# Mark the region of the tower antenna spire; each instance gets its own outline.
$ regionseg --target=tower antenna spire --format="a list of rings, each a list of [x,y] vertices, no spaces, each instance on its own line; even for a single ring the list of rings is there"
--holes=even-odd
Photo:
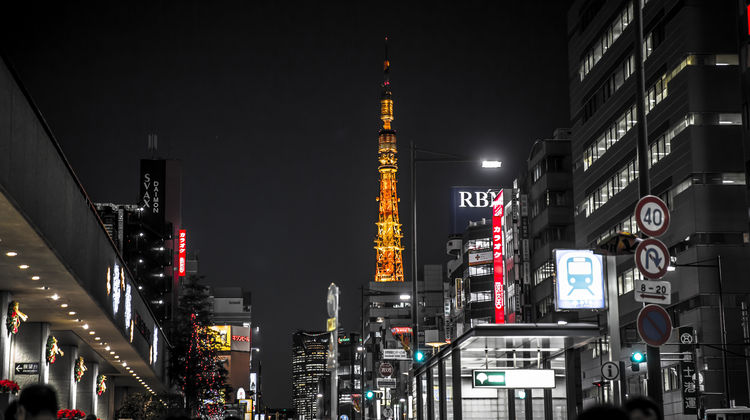
[[[384,58],[384,77],[386,82],[390,81],[389,80],[389,67],[390,65],[388,55],[388,38],[389,37],[385,36],[384,45],[384,49],[385,53]]]

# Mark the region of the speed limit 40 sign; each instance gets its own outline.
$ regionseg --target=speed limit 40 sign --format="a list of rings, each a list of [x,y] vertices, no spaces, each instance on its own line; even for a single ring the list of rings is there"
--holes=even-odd
[[[669,211],[667,205],[659,198],[651,194],[640,199],[635,210],[635,216],[638,228],[647,235],[653,237],[658,237],[664,234],[669,227],[670,219]]]

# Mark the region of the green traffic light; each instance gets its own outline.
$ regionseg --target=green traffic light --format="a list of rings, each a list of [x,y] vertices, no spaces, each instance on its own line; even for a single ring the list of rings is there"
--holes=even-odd
[[[370,400],[374,398],[374,392],[372,390],[368,390],[365,395],[368,400]]]
[[[414,356],[416,361],[418,362],[422,362],[424,359],[424,354],[420,351],[416,351]]]
[[[633,353],[632,353],[630,358],[631,362],[636,363],[640,363],[645,362],[645,355],[641,352],[635,352]]]

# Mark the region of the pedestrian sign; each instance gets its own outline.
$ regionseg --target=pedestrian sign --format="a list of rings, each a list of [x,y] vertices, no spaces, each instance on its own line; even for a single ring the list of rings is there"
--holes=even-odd
[[[665,233],[669,226],[670,220],[670,216],[668,208],[664,202],[659,198],[651,194],[640,199],[635,210],[635,216],[638,228],[644,233],[649,236],[658,237]]]
[[[664,344],[669,338],[672,331],[672,323],[669,315],[664,308],[658,305],[649,304],[640,311],[637,318],[637,327],[638,333],[642,340],[647,344],[654,347],[658,347]]]
[[[648,238],[639,243],[635,255],[635,261],[640,273],[645,277],[651,279],[658,279],[664,276],[668,270],[670,257],[667,247],[661,241],[652,238]]]
[[[620,371],[618,363],[613,361],[608,361],[602,364],[601,371],[601,375],[604,380],[613,381],[619,379]]]

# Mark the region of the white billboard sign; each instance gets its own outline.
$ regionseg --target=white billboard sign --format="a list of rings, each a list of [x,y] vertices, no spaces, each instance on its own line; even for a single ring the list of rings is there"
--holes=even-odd
[[[556,306],[558,310],[601,309],[606,309],[602,256],[595,254],[590,250],[555,250],[556,270]]]

